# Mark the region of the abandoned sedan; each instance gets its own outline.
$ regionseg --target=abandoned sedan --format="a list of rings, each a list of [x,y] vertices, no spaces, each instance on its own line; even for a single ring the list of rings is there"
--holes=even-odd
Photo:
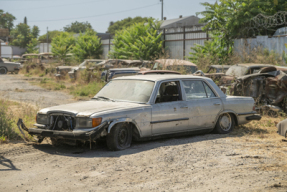
[[[219,133],[224,134],[231,132],[236,125],[244,124],[254,120],[260,120],[262,116],[255,114],[254,108],[254,100],[250,97],[242,97],[226,96],[215,84],[211,79],[203,77],[199,77],[188,75],[139,75],[135,76],[121,77],[112,80],[107,84],[89,101],[80,102],[43,109],[37,113],[37,121],[36,128],[27,129],[30,135],[37,135],[40,141],[45,137],[50,137],[53,142],[70,141],[78,140],[80,142],[88,141],[92,142],[105,137],[109,150],[120,150],[128,148],[131,144],[132,140],[139,140],[166,135],[174,135],[193,132],[209,132],[213,130]]]
[[[0,75],[5,74],[7,74],[9,72],[13,73],[18,74],[19,70],[23,67],[22,66],[20,63],[10,62],[4,59],[1,59],[0,57]]]

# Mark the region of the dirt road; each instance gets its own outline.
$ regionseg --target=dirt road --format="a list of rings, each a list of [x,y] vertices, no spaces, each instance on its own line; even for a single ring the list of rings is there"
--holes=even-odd
[[[32,80],[30,77],[30,79],[21,75],[0,75],[0,97],[8,99],[17,101],[26,102],[37,106],[41,108],[57,105],[70,103],[74,101],[72,96],[69,95],[58,91],[52,91],[41,88],[37,86],[32,85],[28,82]]]
[[[257,130],[260,134],[248,134],[246,130],[242,128],[236,130],[232,133],[227,135],[209,134],[137,143],[133,143],[132,147],[124,151],[114,152],[107,151],[106,145],[98,145],[94,149],[65,146],[52,147],[47,140],[42,144],[9,143],[0,145],[0,191],[264,191],[287,191],[287,143],[282,141],[282,137],[273,134],[276,128]],[[11,78],[15,84],[11,91],[18,85],[27,84],[23,80]],[[55,99],[44,103],[53,105],[60,96],[56,94]],[[25,101],[33,102],[28,93]],[[3,90],[2,77],[0,75],[0,89]],[[51,94],[48,98],[55,94]]]

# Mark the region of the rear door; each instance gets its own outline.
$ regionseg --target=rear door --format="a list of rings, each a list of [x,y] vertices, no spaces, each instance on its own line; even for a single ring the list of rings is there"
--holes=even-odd
[[[201,80],[183,80],[183,87],[188,105],[188,110],[189,118],[188,129],[191,130],[204,129],[208,128],[212,128],[214,127],[216,122],[215,121],[218,114],[222,109],[222,103],[220,98],[218,98],[214,92],[207,83]]]

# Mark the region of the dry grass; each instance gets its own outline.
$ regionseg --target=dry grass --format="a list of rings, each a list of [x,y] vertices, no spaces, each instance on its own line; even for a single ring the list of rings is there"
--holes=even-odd
[[[45,66],[32,64],[25,64],[25,67],[19,72],[31,80],[32,80],[32,84],[37,85],[49,90],[63,91],[74,96],[78,99],[85,99],[89,98],[93,96],[103,87],[105,83],[101,81],[101,71],[94,71],[84,70],[79,72],[76,79],[71,79],[67,74],[60,77],[62,78],[58,78],[55,76],[56,72],[56,67],[60,64],[50,64]],[[20,92],[22,90],[15,90]],[[87,70],[89,67],[87,65]]]
[[[0,126],[1,130],[0,140],[3,143],[13,140],[18,140],[24,137],[20,132],[16,124],[18,122],[18,118],[21,118],[25,122],[27,127],[32,127],[35,122],[35,115],[38,111],[38,107],[26,103],[22,103],[5,99],[0,99],[1,108],[1,112],[5,114],[1,116],[0,120],[4,126]],[[32,141],[34,139],[26,133],[25,134],[26,140],[28,140]],[[4,125],[3,122],[7,122]]]

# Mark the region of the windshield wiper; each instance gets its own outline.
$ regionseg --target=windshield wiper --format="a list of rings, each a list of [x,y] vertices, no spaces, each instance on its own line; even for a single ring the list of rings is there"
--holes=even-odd
[[[92,99],[99,99],[97,98],[106,100],[110,101],[115,102],[115,100],[105,97],[101,96],[97,96],[99,97],[95,97]]]

